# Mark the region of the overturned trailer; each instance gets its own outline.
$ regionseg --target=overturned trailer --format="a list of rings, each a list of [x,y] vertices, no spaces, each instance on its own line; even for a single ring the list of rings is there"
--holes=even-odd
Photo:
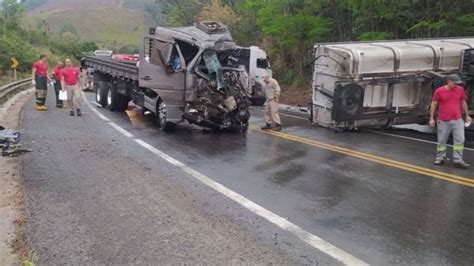
[[[314,48],[314,69],[313,74],[311,116],[312,122],[322,126],[339,130],[352,129],[363,126],[390,126],[395,124],[412,123],[422,123],[426,122],[432,94],[437,87],[442,85],[447,74],[456,73],[461,74],[465,82],[465,87],[472,104],[474,85],[474,51],[474,38],[452,38],[450,39],[430,39],[416,40],[344,43],[316,44]]]

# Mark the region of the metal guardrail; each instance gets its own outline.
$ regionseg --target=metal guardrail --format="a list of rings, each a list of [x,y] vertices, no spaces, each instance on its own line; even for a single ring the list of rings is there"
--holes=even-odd
[[[31,84],[31,78],[27,78],[29,79],[25,79],[8,84],[1,87],[0,88],[0,106],[4,104],[10,97],[25,89],[25,87],[29,84]]]

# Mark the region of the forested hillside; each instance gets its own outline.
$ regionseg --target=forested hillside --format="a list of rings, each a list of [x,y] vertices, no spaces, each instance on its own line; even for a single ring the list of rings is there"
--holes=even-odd
[[[20,63],[19,72],[29,72],[33,61],[37,59],[40,54],[46,54],[50,56],[50,63],[55,64],[56,60],[63,60],[66,56],[78,61],[86,52],[97,49],[97,45],[92,41],[87,41],[80,38],[74,33],[67,28],[59,34],[52,34],[39,22],[38,27],[32,28],[27,28],[22,25],[22,21],[25,16],[25,6],[19,3],[15,0],[5,0],[0,2],[1,11],[0,22],[0,76],[7,75],[10,65],[10,58],[15,57]]]
[[[259,45],[266,49],[272,58],[275,74],[284,84],[302,86],[307,85],[311,68],[311,47],[317,42],[437,37],[474,35],[474,0],[454,0],[448,1],[426,0],[265,0],[129,0],[122,1],[114,0],[26,0],[30,22],[28,26],[33,34],[43,34],[57,36],[68,32],[81,39],[91,40],[116,49],[130,47],[130,50],[136,49],[141,34],[150,26],[164,25],[171,26],[189,25],[196,21],[210,19],[221,21],[229,26],[235,38],[240,45]]]
[[[234,36],[242,45],[259,44],[268,50],[274,62],[276,75],[288,84],[306,84],[311,62],[310,49],[315,42],[412,38],[474,35],[474,0],[453,0],[449,1],[427,0],[266,0],[213,0],[207,1],[185,0],[153,0],[148,2],[145,11],[158,22],[164,22],[170,25],[185,25],[200,19],[216,19],[227,23],[233,31]]]

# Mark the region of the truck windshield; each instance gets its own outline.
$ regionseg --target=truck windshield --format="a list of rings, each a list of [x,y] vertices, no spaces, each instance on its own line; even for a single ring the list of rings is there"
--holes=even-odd
[[[269,69],[270,67],[269,60],[266,58],[258,58],[257,61],[256,66],[257,64],[257,68],[265,69]]]
[[[211,78],[215,78],[217,82],[217,88],[220,89],[224,88],[224,83],[222,73],[222,66],[218,58],[216,51],[211,50],[207,50],[203,52],[203,59],[206,67],[208,71],[208,74]]]

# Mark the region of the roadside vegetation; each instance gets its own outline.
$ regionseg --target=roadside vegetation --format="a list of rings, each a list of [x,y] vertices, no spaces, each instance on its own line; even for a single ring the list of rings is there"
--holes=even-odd
[[[441,1],[433,0],[270,0],[211,0],[207,1],[191,0],[150,0],[145,7],[147,14],[157,23],[164,23],[170,25],[186,25],[200,19],[215,19],[220,20],[229,26],[238,43],[242,45],[259,45],[268,51],[273,61],[274,73],[285,85],[296,86],[307,85],[310,78],[312,58],[310,52],[313,45],[318,42],[357,41],[391,39],[465,36],[474,34],[474,0],[464,0]]]
[[[16,29],[10,30],[10,41],[27,61],[37,50],[60,55],[70,55],[77,58],[83,51],[93,47],[93,43],[83,44],[82,39],[97,43],[100,48],[110,48],[122,53],[137,53],[141,35],[147,31],[148,26],[182,26],[189,25],[196,21],[210,19],[221,21],[229,26],[235,39],[241,46],[258,45],[267,51],[272,59],[274,74],[284,86],[286,91],[296,91],[295,97],[307,97],[311,77],[312,59],[311,51],[314,44],[319,42],[360,41],[391,39],[444,37],[474,35],[474,0],[456,0],[448,1],[426,0],[259,0],[129,0],[122,1],[106,0],[97,1],[87,0],[26,0],[24,5],[12,14],[17,17],[25,14],[24,9],[29,10],[20,30]],[[4,69],[6,61],[2,59],[1,64]],[[19,26],[15,19],[13,25]],[[10,14],[4,9],[3,14]],[[68,44],[61,44],[64,39]],[[17,1],[5,0],[11,3]]]
[[[57,34],[51,34],[46,30],[39,27],[33,29],[23,27],[22,22],[25,12],[25,5],[17,2],[16,0],[5,0],[0,6],[0,80],[7,81],[11,79],[11,72],[10,67],[11,63],[10,58],[16,58],[20,63],[18,70],[21,73],[28,73],[31,68],[31,64],[38,58],[39,54],[45,54],[49,56],[50,60],[50,64],[55,64],[59,60],[69,57],[78,61],[85,53],[98,49],[94,41],[84,41],[80,39],[74,31],[74,27],[71,25],[65,27]]]

